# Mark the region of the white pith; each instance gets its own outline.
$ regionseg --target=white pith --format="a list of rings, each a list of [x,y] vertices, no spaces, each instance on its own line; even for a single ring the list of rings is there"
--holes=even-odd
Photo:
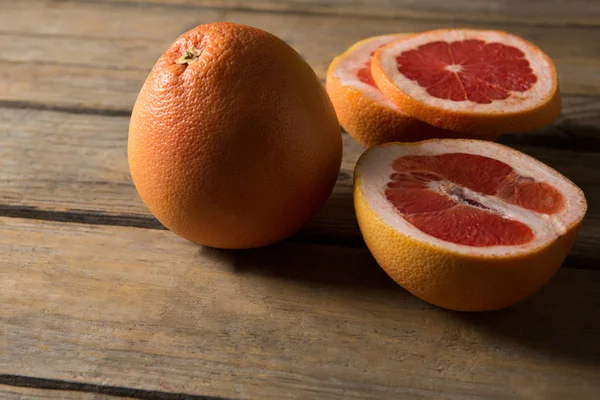
[[[456,73],[461,72],[463,68],[461,65],[456,64],[446,65],[445,69],[451,72],[455,72]]]
[[[533,249],[541,247],[565,233],[567,229],[582,218],[587,208],[586,201],[581,190],[568,180],[544,164],[522,153],[508,149],[502,145],[474,140],[441,140],[423,142],[412,145],[391,144],[370,149],[361,156],[357,166],[357,172],[361,178],[361,189],[368,206],[386,224],[395,230],[418,240],[424,241],[462,254],[502,255],[529,252]],[[386,198],[384,192],[391,174],[398,171],[393,170],[392,163],[395,159],[407,155],[437,155],[451,152],[458,152],[485,156],[507,163],[520,175],[551,184],[565,197],[566,203],[564,208],[556,214],[546,215],[509,204],[497,197],[485,195],[463,188],[469,196],[488,208],[501,211],[505,217],[520,221],[531,228],[536,238],[524,245],[478,247],[456,244],[439,239],[425,233],[406,221]],[[431,183],[432,187],[438,183]]]
[[[357,77],[358,71],[363,68],[365,63],[370,59],[370,53],[382,46],[388,44],[395,40],[408,36],[408,34],[396,34],[392,35],[379,36],[361,43],[357,44],[355,48],[341,59],[332,74],[339,80],[342,85],[354,88],[362,92],[365,96],[374,101],[379,102],[390,108],[397,110],[397,106],[389,100],[377,89],[361,81]]]
[[[465,29],[463,30],[433,31],[414,36],[395,44],[390,45],[380,50],[379,54],[381,66],[385,73],[401,91],[418,101],[442,109],[467,112],[495,113],[500,112],[506,113],[517,112],[538,107],[546,102],[554,92],[556,83],[553,79],[553,67],[546,58],[536,52],[528,43],[517,37],[509,34],[492,31],[477,31]],[[536,83],[528,90],[524,92],[510,92],[510,96],[504,100],[494,100],[489,104],[481,104],[468,101],[455,101],[433,97],[415,81],[410,80],[398,71],[396,57],[406,51],[415,49],[424,44],[440,40],[448,42],[467,40],[468,39],[478,39],[489,43],[496,42],[515,47],[523,52],[537,78]]]

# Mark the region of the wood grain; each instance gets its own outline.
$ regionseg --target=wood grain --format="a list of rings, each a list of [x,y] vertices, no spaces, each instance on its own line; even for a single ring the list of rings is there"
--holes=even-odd
[[[161,228],[160,224],[151,216],[139,197],[131,181],[127,164],[126,144],[129,119],[125,117],[112,117],[33,110],[13,110],[0,108],[0,214],[4,215],[70,221],[155,228]],[[590,172],[600,168],[600,153],[581,152],[577,154],[568,151],[513,144],[512,146],[536,157],[570,178],[584,190],[590,206],[580,237],[569,260],[569,265],[600,268],[598,249],[600,245],[600,211],[595,205],[600,203],[600,176]],[[355,219],[351,195],[354,164],[365,149],[344,133],[344,155],[341,172],[334,193],[321,212],[296,239],[356,246],[364,245]]]
[[[285,0],[281,1],[255,0],[246,1],[234,0],[102,0],[103,2],[126,3],[140,5],[156,4],[174,6],[186,6],[192,9],[211,7],[231,9],[245,9],[268,12],[281,12],[290,13],[374,16],[384,18],[400,18],[466,21],[501,22],[513,24],[564,26],[563,25],[585,26],[589,25],[594,26],[600,25],[600,5],[595,0],[581,0],[574,4],[562,2],[550,2],[543,0],[522,1],[516,0],[456,0],[451,3],[437,0],[421,0],[417,2],[409,0],[372,0],[368,2],[357,0],[330,0],[326,1],[314,0]],[[75,0],[88,2],[91,0]]]
[[[54,390],[30,388],[5,385],[0,385],[0,398],[4,400],[27,400],[50,399],[75,400],[114,400],[119,399],[126,400],[131,398],[126,397],[106,395],[106,394],[89,393],[77,391]]]
[[[567,27],[517,26],[501,23],[458,23],[454,21],[384,19],[364,16],[346,17],[339,15],[313,15],[260,12],[248,10],[209,8],[194,9],[153,5],[141,7],[131,2],[109,5],[102,2],[59,2],[48,0],[27,0],[15,2],[3,2],[0,17],[0,103],[27,103],[42,104],[46,107],[80,108],[126,112],[130,110],[145,77],[158,57],[178,35],[199,24],[220,20],[239,22],[256,26],[278,35],[302,54],[323,80],[330,61],[354,42],[369,36],[400,31],[417,31],[445,27],[466,26],[481,28],[505,29],[535,42],[553,58],[558,68],[562,93],[588,96],[600,94],[600,76],[597,72],[600,61],[600,29],[588,27],[572,28]]]
[[[221,397],[189,395],[184,393],[168,392],[153,390],[137,389],[126,387],[111,386],[104,383],[98,384],[69,381],[62,379],[49,379],[36,377],[4,374],[0,374],[0,399],[62,399],[73,400],[77,399],[86,400],[104,399],[108,400],[121,399],[156,400],[234,400]]]
[[[501,312],[477,314],[447,312],[421,302],[394,284],[373,261],[367,250],[285,242],[271,248],[251,251],[217,251],[191,244],[164,231],[0,218],[0,292],[3,350],[0,354],[0,367],[7,373],[19,373],[40,377],[184,393],[260,399],[305,398],[337,399],[398,398],[563,398],[594,399],[600,389],[599,363],[600,359],[600,272],[564,269],[541,291],[524,302]]]
[[[94,399],[98,398],[179,399],[199,396],[224,396],[234,399],[378,399],[456,398],[596,399],[600,389],[600,208],[600,178],[594,173],[600,166],[600,4],[595,0],[579,0],[575,3],[513,0],[456,0],[452,2],[399,0],[281,0],[19,0],[0,4],[0,309],[0,398]],[[527,135],[504,136],[501,141],[533,155],[566,175],[585,190],[590,208],[580,236],[564,266],[542,291],[521,303],[501,312],[478,314],[453,313],[425,304],[393,283],[376,264],[362,242],[351,203],[352,169],[363,149],[345,134],[343,167],[335,190],[322,212],[292,239],[271,247],[252,251],[218,251],[194,245],[167,231],[148,213],[130,181],[126,157],[128,116],[141,84],[155,61],[176,36],[198,24],[222,19],[256,26],[278,35],[299,51],[322,79],[332,58],[360,38],[385,33],[462,26],[508,30],[539,44],[556,62],[564,95],[564,115],[552,127]],[[22,385],[4,378],[23,376]]]

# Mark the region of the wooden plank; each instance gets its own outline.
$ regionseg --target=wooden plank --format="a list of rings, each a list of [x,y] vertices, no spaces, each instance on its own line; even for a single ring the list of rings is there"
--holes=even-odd
[[[95,69],[56,65],[41,65],[0,62],[0,105],[16,108],[32,108],[68,110],[78,112],[104,114],[129,115],[133,106],[138,92],[145,78],[139,71],[117,71],[105,69]]]
[[[7,400],[27,400],[50,399],[77,400],[111,400],[122,399],[126,400],[131,398],[127,397],[113,396],[105,394],[91,393],[76,391],[42,389],[4,385],[0,385],[0,398]]]
[[[1,218],[0,253],[0,317],[3,330],[0,363],[2,371],[40,377],[183,393],[261,399],[302,398],[342,399],[443,397],[448,398],[566,398],[591,399],[599,393],[600,377],[596,371],[600,360],[600,272],[564,269],[541,291],[524,302],[501,312],[478,314],[448,312],[423,303],[394,284],[373,261],[367,250],[287,242],[265,249],[249,251],[218,251],[196,246],[164,231]]]
[[[161,228],[160,224],[151,216],[139,197],[131,181],[127,164],[126,144],[129,119],[125,117],[115,117],[32,110],[0,109],[0,214],[108,224],[129,225],[141,227]],[[532,155],[569,177],[585,191],[590,206],[581,235],[569,260],[570,265],[600,268],[598,261],[600,255],[596,250],[600,244],[600,211],[592,205],[600,203],[600,179],[597,174],[589,173],[600,168],[600,153],[574,152],[513,144],[512,146]],[[351,196],[353,169],[356,161],[364,149],[348,135],[344,135],[344,155],[341,174],[334,192],[322,211],[305,229],[298,239],[305,237],[330,243],[334,242],[347,245],[362,246],[362,240],[355,218]]]
[[[231,9],[246,9],[273,12],[375,16],[385,18],[406,18],[463,21],[504,22],[532,25],[556,25],[595,26],[600,25],[600,5],[595,0],[579,0],[576,4],[560,2],[550,2],[543,0],[534,0],[526,2],[515,0],[458,0],[450,3],[438,0],[423,0],[416,2],[409,0],[376,0],[367,2],[359,0],[330,0],[326,1],[312,0],[287,0],[279,1],[257,0],[244,1],[236,0],[101,0],[107,2],[136,4],[142,6],[153,4],[199,8],[213,7]],[[75,0],[88,2],[91,0]]]
[[[0,19],[1,30],[0,39],[0,102],[33,103],[53,107],[79,107],[103,110],[130,110],[143,81],[157,58],[178,35],[198,24],[219,20],[226,20],[250,24],[270,31],[288,42],[304,56],[323,80],[330,60],[355,41],[369,36],[399,31],[413,31],[456,26],[455,21],[403,20],[328,15],[276,14],[240,10],[202,9],[195,13],[186,8],[153,5],[140,8],[129,2],[113,5],[85,2],[56,2],[48,0],[29,0],[4,3]],[[600,40],[600,30],[593,28],[577,28],[533,26],[514,26],[506,24],[468,23],[464,26],[507,29],[539,44],[557,63],[562,91],[566,94],[593,95],[600,93],[600,75],[596,73],[600,64],[600,52],[596,45]],[[29,23],[34,18],[37,24]]]

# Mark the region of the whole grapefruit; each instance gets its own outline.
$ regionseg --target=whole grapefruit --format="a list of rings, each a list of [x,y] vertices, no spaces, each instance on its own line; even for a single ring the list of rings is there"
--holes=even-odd
[[[154,216],[171,231],[190,241],[217,248],[253,248],[275,243],[297,232],[322,207],[334,187],[341,164],[342,146],[340,127],[332,105],[323,86],[312,69],[293,48],[274,35],[254,27],[234,23],[219,22],[201,25],[181,35],[160,57],[141,88],[131,116],[128,141],[128,156],[130,172],[138,193]]]

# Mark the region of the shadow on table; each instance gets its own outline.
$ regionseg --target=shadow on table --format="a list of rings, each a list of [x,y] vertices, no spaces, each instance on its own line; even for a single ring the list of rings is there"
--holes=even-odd
[[[399,288],[377,264],[365,247],[359,248],[346,248],[334,246],[309,244],[290,241],[286,241],[265,248],[248,250],[231,250],[205,249],[201,250],[204,257],[208,256],[218,260],[220,265],[229,265],[233,273],[258,275],[281,279],[310,282],[336,286],[381,288],[394,289]]]
[[[448,317],[459,324],[461,330],[476,332],[497,346],[491,351],[524,353],[532,350],[541,361],[554,359],[571,360],[578,363],[600,365],[600,280],[596,276],[596,272],[564,268],[539,292],[524,301],[504,310],[480,313],[463,313],[443,310],[420,301],[392,281],[376,263],[366,248],[353,248],[339,249],[333,246],[308,246],[291,242],[285,242],[267,248],[241,251],[225,251],[205,248],[202,253],[217,258],[219,262],[231,266],[233,273],[265,276],[280,279],[331,286],[331,290],[351,288],[368,291],[367,297],[371,297],[387,309],[398,303],[396,318],[401,321],[407,308],[418,309],[443,322]]]
[[[542,363],[546,359],[560,358],[565,360],[570,359],[579,363],[586,363],[600,365],[600,280],[593,271],[571,270],[563,268],[544,288],[524,301],[503,310],[483,313],[453,313],[456,318],[485,335],[499,339],[502,343],[506,343],[505,349],[512,349],[516,346],[529,349],[537,352]]]
[[[352,178],[346,171],[342,171],[338,180],[338,185],[319,214],[312,219],[302,230],[292,237],[279,243],[262,248],[247,250],[234,250],[230,251],[207,248],[202,249],[203,255],[219,259],[219,264],[231,266],[235,274],[256,274],[284,279],[289,279],[350,287],[399,288],[376,263],[366,247],[359,230],[353,207],[351,182]]]
[[[542,148],[550,148],[562,150],[593,152],[600,151],[600,130],[595,122],[585,121],[581,122],[575,119],[567,119],[535,131],[518,134],[506,134],[501,136],[497,142],[511,146],[517,145],[534,146],[538,146]]]

